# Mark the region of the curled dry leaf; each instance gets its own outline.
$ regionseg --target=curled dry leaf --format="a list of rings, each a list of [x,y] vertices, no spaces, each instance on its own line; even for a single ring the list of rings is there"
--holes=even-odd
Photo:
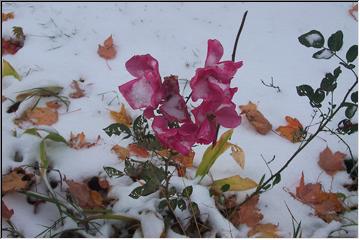
[[[235,226],[237,226],[241,224],[245,224],[250,227],[254,227],[256,225],[263,219],[263,215],[261,214],[260,209],[256,208],[259,201],[259,195],[255,195],[239,208],[233,215],[230,220]]]
[[[139,157],[146,158],[150,156],[148,151],[145,148],[141,147],[138,145],[134,143],[133,144],[129,144],[128,146],[128,150],[129,150],[131,154]]]
[[[46,106],[49,108],[54,109],[59,109],[62,105],[58,102],[60,101],[54,100],[46,102]]]
[[[192,150],[191,150],[188,155],[183,155],[179,153],[171,158],[173,160],[178,163],[182,166],[186,168],[189,168],[193,166],[193,161],[195,154],[196,153]],[[169,149],[164,149],[162,150],[157,152],[159,155],[165,158],[169,157],[170,156],[170,152]]]
[[[21,168],[16,168],[11,171],[11,172],[7,174],[2,177],[2,193],[4,194],[10,192],[25,190],[29,189],[30,186],[34,180],[33,177],[35,177],[31,174],[27,173]]]
[[[239,164],[242,169],[244,169],[245,165],[245,154],[243,150],[238,146],[234,144],[232,144],[231,147],[231,155],[234,160]]]
[[[314,184],[310,183],[306,184],[304,182],[304,175],[303,172],[301,177],[299,185],[296,189],[296,197],[302,202],[310,206],[315,209],[315,214],[327,222],[331,222],[333,220],[339,220],[338,214],[343,212],[345,209],[342,203],[338,197],[336,193],[330,193],[322,191],[322,185],[319,183]]]
[[[258,224],[251,229],[248,233],[248,237],[252,237],[269,238],[277,238],[279,237],[278,233],[278,229],[276,225],[269,223],[265,224]]]
[[[57,122],[58,120],[58,112],[47,107],[37,107],[33,109],[28,109],[26,112],[26,119],[28,120],[35,125],[51,125]]]
[[[116,56],[116,50],[113,43],[112,35],[111,35],[104,41],[104,45],[103,46],[99,44],[98,49],[98,55],[107,60],[112,59]]]
[[[3,200],[1,200],[1,214],[2,218],[7,219],[5,220],[9,220],[14,213],[14,210],[13,209],[9,209],[5,204]]]
[[[303,128],[302,124],[295,118],[289,117],[291,116],[286,116],[285,119],[286,120],[288,124],[285,126],[281,126],[276,129],[276,131],[280,133],[281,136],[285,138],[294,143],[303,141],[304,139],[305,131]]]
[[[69,146],[72,148],[76,149],[89,148],[94,146],[98,143],[100,139],[100,135],[98,136],[96,141],[92,143],[85,140],[85,135],[82,131],[81,133],[74,135],[72,132],[70,135]]]
[[[12,12],[8,12],[10,13],[2,13],[2,21],[4,22],[10,19],[14,19],[14,13]]]
[[[69,94],[69,97],[72,98],[77,99],[75,98],[80,98],[84,96],[85,96],[85,90],[81,89],[78,81],[74,80],[73,80],[70,86],[71,88],[75,90],[75,91]]]
[[[272,128],[272,126],[269,121],[265,118],[261,112],[257,110],[257,108],[256,104],[255,104],[250,101],[247,105],[241,105],[239,106],[242,114],[243,112],[250,123],[256,130],[259,133],[263,135],[267,134]]]
[[[113,146],[111,150],[115,153],[116,153],[119,159],[124,160],[129,157],[130,153],[130,151],[126,148],[120,146],[120,145],[117,144]]]
[[[320,153],[318,164],[328,175],[333,176],[339,171],[345,170],[346,168],[344,162],[346,156],[347,155],[338,151],[334,153],[327,147]]]
[[[83,183],[79,183],[72,180],[67,180],[66,183],[67,183],[69,187],[69,191],[72,196],[78,203],[80,207],[85,208],[102,208],[104,207],[103,203],[103,199],[102,195],[98,192],[90,189],[87,184]]]
[[[124,124],[125,125],[129,127],[130,127],[132,123],[132,119],[127,112],[125,108],[124,104],[121,104],[121,108],[119,112],[114,111],[110,111],[110,114],[113,119],[118,123]]]

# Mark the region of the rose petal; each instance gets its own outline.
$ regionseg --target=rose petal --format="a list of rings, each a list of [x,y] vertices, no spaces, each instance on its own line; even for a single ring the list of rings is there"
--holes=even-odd
[[[187,120],[190,119],[190,118],[185,101],[182,96],[181,97],[179,94],[175,95],[174,95],[163,104],[160,108],[161,111],[168,120],[171,121],[178,120],[176,121],[182,122]]]
[[[145,54],[147,55],[136,55],[129,59],[125,64],[127,71],[135,77],[139,78],[144,76],[147,71],[155,72],[159,73],[158,63],[156,59],[151,56],[150,54]]]
[[[208,46],[207,55],[205,63],[205,66],[211,66],[217,64],[220,60],[223,55],[223,48],[221,44],[218,40],[214,39],[209,39],[208,42]]]

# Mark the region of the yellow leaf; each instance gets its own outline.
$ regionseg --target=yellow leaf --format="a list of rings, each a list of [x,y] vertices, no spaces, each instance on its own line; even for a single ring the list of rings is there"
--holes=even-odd
[[[238,146],[234,144],[232,144],[231,147],[231,151],[232,151],[231,155],[235,161],[239,164],[242,169],[244,169],[245,163],[245,154],[243,150]]]
[[[8,76],[12,76],[14,77],[20,81],[21,79],[21,77],[12,66],[11,64],[4,59],[2,61],[2,77]]]
[[[230,143],[228,141],[231,137],[234,129],[230,129],[221,135],[220,139],[217,141],[214,147],[211,145],[208,147],[204,153],[202,160],[197,170],[196,175],[197,176],[205,176],[208,172],[211,167],[215,162],[219,156],[223,153],[230,147]]]
[[[276,225],[269,223],[267,224],[259,224],[252,228],[248,233],[248,237],[251,237],[255,235],[255,237],[266,238],[278,238],[279,236],[277,232],[278,230]]]
[[[214,181],[211,187],[214,191],[221,192],[221,188],[225,185],[228,184],[230,187],[228,191],[244,191],[257,187],[257,183],[251,179],[249,178],[243,178],[238,175],[237,175],[221,179]]]
[[[132,123],[132,119],[128,114],[125,108],[124,104],[121,104],[121,108],[119,112],[114,111],[110,111],[110,114],[113,119],[118,123],[120,123],[125,125],[129,127],[130,127]]]

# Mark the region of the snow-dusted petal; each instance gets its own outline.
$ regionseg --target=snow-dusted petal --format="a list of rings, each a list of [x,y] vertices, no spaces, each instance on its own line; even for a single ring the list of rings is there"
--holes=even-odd
[[[160,110],[169,121],[178,120],[176,121],[182,122],[189,119],[190,118],[185,101],[182,96],[178,94],[170,97],[165,103],[161,105]]]
[[[230,107],[224,107],[215,112],[216,119],[219,124],[224,127],[229,128],[234,128],[241,124],[241,116],[238,115],[234,108]]]
[[[205,63],[205,67],[210,66],[212,66],[218,63],[222,57],[223,55],[223,48],[221,44],[218,40],[214,39],[209,39],[208,42],[208,48],[207,55]]]
[[[120,86],[119,85],[119,90],[132,108],[135,109],[140,109],[138,108],[146,107],[151,105],[151,100],[154,93],[154,92],[151,85],[149,81],[143,77],[139,79],[135,79],[124,84]]]
[[[156,59],[151,56],[150,54],[145,54],[147,55],[136,55],[131,58],[127,61],[125,65],[128,72],[134,76],[136,77],[140,77],[144,76],[147,71],[155,72],[159,73],[158,63]]]

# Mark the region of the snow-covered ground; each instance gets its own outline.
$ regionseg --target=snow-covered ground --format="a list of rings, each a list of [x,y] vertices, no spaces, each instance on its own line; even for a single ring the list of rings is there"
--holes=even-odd
[[[55,169],[59,169],[68,179],[81,180],[98,174],[105,165],[123,169],[123,165],[111,151],[113,145],[121,141],[118,137],[109,138],[102,129],[113,122],[109,114],[109,109],[119,111],[117,100],[108,106],[114,95],[108,94],[103,99],[100,93],[116,90],[118,86],[132,79],[123,64],[134,55],[149,53],[159,61],[160,72],[162,76],[174,74],[183,79],[191,79],[197,67],[202,67],[205,61],[208,39],[218,39],[224,46],[224,59],[231,59],[233,44],[244,11],[249,11],[239,43],[236,58],[245,62],[231,84],[239,88],[232,101],[239,105],[254,102],[275,128],[285,124],[284,116],[288,115],[296,118],[305,125],[310,123],[312,111],[307,99],[296,94],[296,86],[302,84],[318,86],[325,73],[333,70],[339,63],[335,60],[316,60],[311,57],[314,51],[301,45],[297,37],[313,29],[321,31],[326,38],[339,29],[344,32],[344,49],[357,43],[357,22],[347,13],[352,3],[40,3],[2,3],[2,12],[14,12],[16,18],[2,23],[2,36],[10,35],[13,26],[21,26],[26,36],[25,46],[14,55],[2,56],[13,65],[23,77],[22,82],[10,77],[2,78],[2,95],[14,99],[18,91],[40,86],[57,84],[64,87],[64,96],[69,94],[72,80],[85,79],[86,96],[79,99],[72,99],[69,112],[61,108],[58,122],[52,126],[68,139],[70,132],[83,132],[91,139],[101,136],[100,144],[93,148],[78,150],[54,145],[47,150]],[[342,224],[335,222],[328,224],[313,214],[313,209],[292,198],[285,188],[294,192],[303,171],[305,175],[305,182],[321,182],[326,191],[341,192],[347,196],[355,194],[346,190],[342,185],[351,181],[345,171],[337,173],[333,179],[322,171],[317,163],[321,151],[328,145],[333,151],[347,152],[346,146],[333,136],[322,134],[303,150],[282,175],[282,181],[271,190],[261,195],[259,205],[264,218],[262,222],[277,224],[281,236],[292,237],[291,217],[285,205],[285,201],[296,218],[302,222],[303,237],[327,237],[331,231],[339,228]],[[270,167],[275,171],[281,167],[298,147],[272,132],[265,136],[256,133],[244,117],[242,124],[234,130],[232,142],[242,147],[246,155],[245,169],[241,169],[226,151],[210,170],[214,179],[237,175],[258,181],[268,170],[260,155],[269,160],[276,156]],[[12,137],[12,130],[16,128],[13,121],[16,114],[6,114],[10,101],[2,103],[2,174],[7,173],[10,168],[34,162],[38,157],[38,139],[32,136]],[[11,221],[28,237],[34,237],[44,229],[41,225],[50,225],[59,216],[56,208],[49,204],[40,204],[38,213],[34,215],[32,207],[27,204],[25,198],[17,194],[7,194],[4,198],[8,207],[15,210]],[[114,206],[115,211],[131,208],[134,213],[141,209],[155,210],[155,202],[148,197],[133,200],[126,195],[136,186],[124,178],[109,181],[113,187],[111,194],[120,199]],[[213,203],[204,187],[196,185],[192,199],[197,202],[201,211],[211,213],[211,223],[220,229],[223,237],[246,237],[247,228],[231,229],[214,209]],[[97,49],[110,34],[118,51],[116,58],[107,62],[98,56]],[[353,78],[350,72],[344,70],[334,97],[334,102],[339,102]],[[344,137],[356,157],[358,143],[357,134]],[[198,165],[207,146],[197,146],[194,166]],[[270,82],[272,77],[281,89],[280,93],[263,85],[260,81]],[[24,161],[20,163],[12,161],[15,150],[23,153]],[[141,220],[145,225],[156,221],[156,215],[142,216]],[[151,236],[156,236],[157,228],[150,225],[145,231]],[[347,215],[357,222],[357,210]],[[342,116],[333,120],[330,126],[335,128]],[[141,111],[129,111],[133,117],[138,116]],[[194,175],[195,168],[187,172],[189,176]],[[348,201],[357,202],[357,194]],[[352,236],[357,236],[357,228],[353,228]],[[246,191],[237,195],[244,199]],[[174,184],[184,183],[174,178]],[[120,94],[120,102],[127,103]],[[345,56],[346,49],[339,54]]]

